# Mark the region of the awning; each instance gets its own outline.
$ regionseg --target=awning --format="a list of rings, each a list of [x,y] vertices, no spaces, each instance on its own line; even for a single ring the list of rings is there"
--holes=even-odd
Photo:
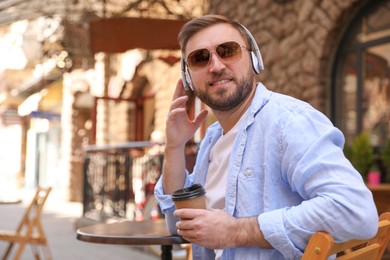
[[[93,21],[90,24],[91,48],[92,53],[101,52],[115,53],[124,52],[131,49],[140,48],[149,50],[164,49],[176,50],[179,49],[179,45],[177,41],[178,34],[181,28],[188,20],[169,20],[161,19],[135,18],[117,17],[119,18],[102,19]]]

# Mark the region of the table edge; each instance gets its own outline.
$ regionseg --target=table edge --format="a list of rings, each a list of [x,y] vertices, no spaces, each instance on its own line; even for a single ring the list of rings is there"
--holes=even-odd
[[[179,236],[173,236],[175,235],[164,237],[164,241],[161,241],[161,237],[157,236],[151,236],[147,238],[147,241],[145,241],[144,237],[139,236],[135,236],[130,238],[126,236],[112,236],[100,237],[102,236],[88,234],[88,235],[81,233],[83,232],[78,232],[76,238],[80,241],[93,243],[110,244],[134,245],[164,245],[183,244],[190,243]]]

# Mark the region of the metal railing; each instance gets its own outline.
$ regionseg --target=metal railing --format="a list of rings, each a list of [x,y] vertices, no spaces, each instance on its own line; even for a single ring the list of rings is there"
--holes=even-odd
[[[159,217],[160,213],[158,206],[153,194],[154,187],[161,173],[163,160],[164,145],[159,143],[143,142],[131,142],[119,145],[88,146],[85,150],[83,170],[84,174],[83,197],[83,216],[99,221],[103,221],[114,218],[123,218],[135,220],[141,220],[146,218]],[[192,169],[197,150],[197,144],[188,144],[186,151],[187,169]]]

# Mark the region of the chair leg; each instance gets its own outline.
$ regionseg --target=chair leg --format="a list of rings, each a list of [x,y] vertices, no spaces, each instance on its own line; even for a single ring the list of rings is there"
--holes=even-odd
[[[5,253],[6,254],[4,254],[2,259],[5,260],[7,259],[11,252],[14,245],[14,242],[10,242]]]
[[[26,242],[24,241],[22,242],[21,242],[17,251],[14,258],[15,260],[19,260],[23,252],[24,248],[26,244]]]
[[[45,259],[50,260],[52,259],[51,254],[51,252],[47,244],[44,244],[41,246],[44,258]]]
[[[46,243],[42,243],[44,244],[31,244],[31,247],[36,260],[44,259],[49,260],[51,260],[52,259],[50,250]]]
[[[50,260],[52,260],[51,253],[49,247],[45,244],[35,245],[37,244],[30,244],[34,257],[36,260],[40,260],[42,254],[43,259]],[[17,250],[13,259],[15,260],[19,260],[23,252],[23,250],[26,245],[26,243],[21,242]],[[7,260],[10,255],[10,254],[15,243],[11,241],[5,253],[1,259],[3,260]]]
[[[186,260],[190,260],[194,259],[192,257],[192,248],[191,244],[188,244],[186,248]]]
[[[30,244],[33,254],[36,260],[40,260],[40,257],[39,250],[38,246],[34,244]]]

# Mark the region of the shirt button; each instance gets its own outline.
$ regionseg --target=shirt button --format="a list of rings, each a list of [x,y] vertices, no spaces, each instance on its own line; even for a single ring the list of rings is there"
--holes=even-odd
[[[248,177],[253,175],[253,170],[251,169],[246,169],[245,174],[244,172],[245,176],[247,176]]]

